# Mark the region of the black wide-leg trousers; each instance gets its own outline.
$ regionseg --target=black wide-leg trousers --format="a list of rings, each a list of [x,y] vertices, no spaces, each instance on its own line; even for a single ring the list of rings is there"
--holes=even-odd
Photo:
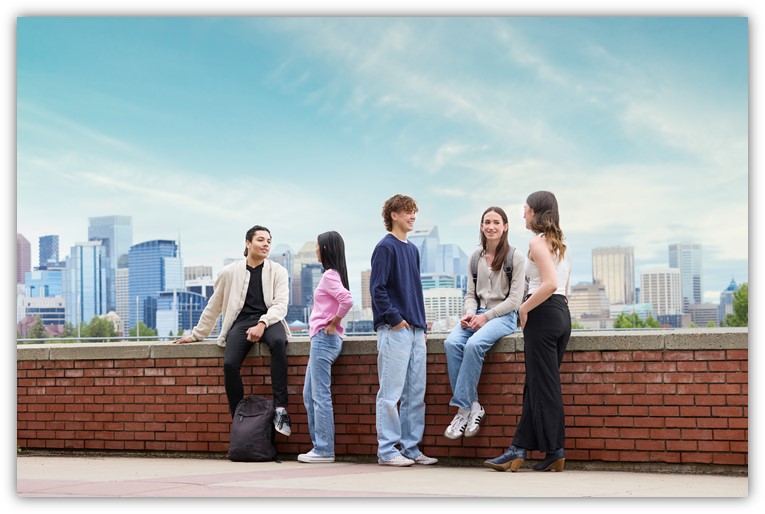
[[[529,312],[526,324],[523,330],[525,365],[525,377],[522,413],[513,438],[513,445],[530,450],[552,451],[565,447],[565,427],[564,410],[559,369],[571,334],[571,319],[565,296],[555,294]]]
[[[224,383],[231,414],[233,415],[238,404],[243,399],[244,393],[243,381],[241,375],[241,368],[247,355],[255,344],[247,340],[246,333],[248,329],[258,323],[259,316],[255,315],[235,322],[227,334],[224,356]],[[266,328],[259,342],[264,343],[268,346],[271,354],[271,361],[270,368],[274,406],[288,407],[287,379],[288,368],[286,347],[288,341],[286,332],[282,323],[276,323]]]

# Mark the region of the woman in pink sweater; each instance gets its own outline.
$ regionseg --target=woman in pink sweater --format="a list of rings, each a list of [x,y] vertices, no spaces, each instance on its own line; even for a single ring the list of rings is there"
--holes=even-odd
[[[318,261],[323,265],[324,272],[314,292],[313,305],[309,321],[310,353],[303,394],[307,415],[310,435],[313,447],[309,452],[298,456],[298,461],[309,463],[334,462],[334,418],[331,394],[331,368],[342,349],[343,328],[340,322],[352,307],[353,303],[348,281],[344,242],[339,233],[332,231],[320,234],[317,238],[316,253]]]

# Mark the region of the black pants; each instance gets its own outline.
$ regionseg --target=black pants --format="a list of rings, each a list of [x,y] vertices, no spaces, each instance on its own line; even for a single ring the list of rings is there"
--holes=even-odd
[[[571,320],[566,298],[556,294],[529,312],[524,331],[525,378],[522,413],[512,441],[515,446],[531,450],[551,451],[565,447],[565,420],[559,369],[570,337],[571,329]]]
[[[244,398],[244,389],[241,374],[241,368],[248,353],[255,344],[263,343],[267,344],[271,354],[271,363],[270,367],[274,406],[288,407],[287,380],[287,355],[286,351],[287,339],[286,332],[282,323],[276,323],[268,327],[258,343],[253,343],[247,340],[246,331],[258,323],[259,316],[255,315],[235,322],[227,334],[224,358],[224,380],[226,392],[232,417],[238,404]]]

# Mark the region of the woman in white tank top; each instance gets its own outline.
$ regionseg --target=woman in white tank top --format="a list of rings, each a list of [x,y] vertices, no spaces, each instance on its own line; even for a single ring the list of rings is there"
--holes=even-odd
[[[526,375],[525,379],[522,414],[517,424],[512,444],[505,453],[496,458],[485,461],[485,466],[499,471],[518,470],[526,458],[527,450],[545,451],[545,459],[533,467],[538,471],[563,471],[564,461],[565,423],[559,370],[571,331],[571,321],[566,298],[571,266],[559,221],[557,200],[551,192],[539,191],[529,195],[524,206],[524,218],[527,228],[536,234],[530,241],[525,267],[529,286],[527,294],[519,309],[519,322],[523,332]]]

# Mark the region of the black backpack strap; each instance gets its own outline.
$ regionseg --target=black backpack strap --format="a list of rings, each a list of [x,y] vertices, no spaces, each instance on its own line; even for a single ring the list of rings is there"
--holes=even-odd
[[[474,286],[474,294],[477,304],[477,308],[480,307],[480,301],[477,294],[477,276],[478,260],[480,257],[481,249],[477,249],[471,256],[470,261],[470,269]]]
[[[509,249],[506,256],[505,265],[505,272],[507,277],[508,283],[508,295],[505,297],[509,296],[512,285],[513,264],[513,260],[515,249],[512,245],[509,245]]]

